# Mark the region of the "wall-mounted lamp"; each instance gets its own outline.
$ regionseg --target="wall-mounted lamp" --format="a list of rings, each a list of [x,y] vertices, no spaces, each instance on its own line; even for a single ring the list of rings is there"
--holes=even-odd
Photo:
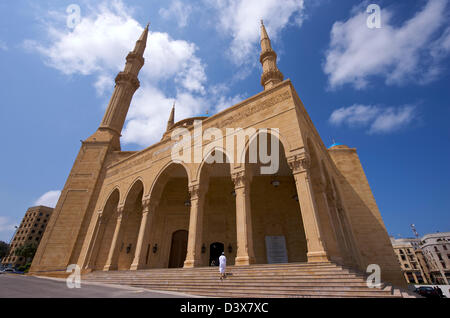
[[[126,254],[129,254],[131,252],[132,244],[129,244],[126,249]]]
[[[156,254],[158,249],[158,244],[156,244],[154,245],[152,250],[154,254]]]
[[[201,248],[201,253],[204,254],[206,253],[206,247],[204,243]]]
[[[191,207],[191,203],[190,199],[186,200],[184,203],[185,207]]]
[[[293,197],[292,195],[292,199],[296,201],[297,202],[299,202],[299,198],[297,194],[296,193]]]
[[[280,186],[281,182],[278,180],[274,180],[270,183],[276,188],[278,188]]]
[[[231,193],[232,196],[235,197],[237,196],[236,192],[234,189]]]
[[[228,252],[231,254],[233,252],[233,248],[231,244],[231,242],[228,247]]]

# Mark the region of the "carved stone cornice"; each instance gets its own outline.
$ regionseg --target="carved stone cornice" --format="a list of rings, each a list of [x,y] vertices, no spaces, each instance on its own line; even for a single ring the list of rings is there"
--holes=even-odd
[[[261,80],[261,85],[264,86],[268,81],[272,80],[276,80],[280,82],[282,82],[284,79],[284,75],[278,69],[274,69],[274,70],[265,71],[262,75]]]
[[[293,173],[293,174],[306,173],[304,172],[309,173],[311,162],[310,157],[305,153],[304,153],[300,155],[295,155],[288,158],[288,162],[289,166]]]
[[[140,83],[138,79],[133,75],[129,73],[124,72],[120,72],[117,76],[115,80],[116,84],[118,85],[120,84],[131,85],[134,90],[136,90],[140,87]]]
[[[143,66],[145,62],[145,59],[137,53],[131,52],[127,55],[126,60],[129,63],[131,63],[137,60],[141,67],[142,66]]]

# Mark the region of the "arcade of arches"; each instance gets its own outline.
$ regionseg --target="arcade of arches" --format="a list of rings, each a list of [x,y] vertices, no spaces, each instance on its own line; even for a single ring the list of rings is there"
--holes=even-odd
[[[309,143],[309,157],[287,160],[283,146],[280,141],[279,154],[280,161],[278,172],[273,175],[261,175],[261,162],[244,165],[236,169],[221,150],[216,149],[208,156],[222,157],[222,163],[204,163],[200,166],[199,183],[190,185],[185,166],[173,162],[165,167],[154,182],[149,197],[144,198],[144,186],[142,180],[137,180],[128,192],[123,206],[119,206],[119,190],[115,189],[109,196],[98,219],[88,267],[97,270],[127,270],[132,269],[192,267],[217,265],[219,256],[225,251],[229,265],[239,265],[317,261],[332,261],[354,265],[356,261],[353,239],[348,229],[349,225],[346,219],[334,181],[330,177],[323,162],[318,161],[313,146]],[[318,226],[305,228],[304,222],[315,222]],[[262,142],[259,135],[252,143]],[[315,205],[313,210],[317,213],[310,213],[311,205]],[[250,162],[248,152],[247,148],[246,162]],[[268,142],[268,151],[272,151]]]

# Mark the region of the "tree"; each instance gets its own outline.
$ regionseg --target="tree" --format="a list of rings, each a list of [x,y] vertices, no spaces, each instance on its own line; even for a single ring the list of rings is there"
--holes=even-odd
[[[9,254],[9,244],[5,243],[7,242],[0,241],[0,259],[4,258],[5,257]]]
[[[15,255],[20,257],[24,257],[25,258],[27,262],[33,258],[35,254],[37,249],[37,245],[33,243],[27,243],[17,248],[16,248],[14,252]]]

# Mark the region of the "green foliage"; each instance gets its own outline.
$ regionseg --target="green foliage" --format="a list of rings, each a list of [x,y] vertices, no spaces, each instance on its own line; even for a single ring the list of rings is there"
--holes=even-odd
[[[7,256],[9,252],[9,244],[5,243],[7,242],[0,241],[0,258],[3,258]]]
[[[14,252],[15,255],[20,257],[24,257],[26,260],[31,259],[33,258],[35,254],[37,249],[37,245],[33,243],[27,243],[17,248],[16,248]]]
[[[23,265],[18,268],[18,271],[26,273],[28,272],[31,266],[31,263],[26,263],[28,264]]]

